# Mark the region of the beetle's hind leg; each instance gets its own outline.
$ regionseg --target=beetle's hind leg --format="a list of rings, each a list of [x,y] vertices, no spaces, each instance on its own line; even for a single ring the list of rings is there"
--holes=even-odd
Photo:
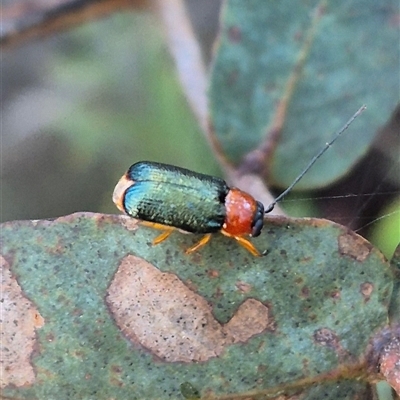
[[[141,224],[155,229],[162,230],[164,231],[153,240],[151,244],[156,245],[167,239],[176,228],[167,226],[162,224],[145,221],[141,221]]]
[[[173,230],[168,230],[166,231],[165,231],[155,238],[152,242],[153,245],[156,245],[160,243],[166,239],[171,235],[172,231]]]

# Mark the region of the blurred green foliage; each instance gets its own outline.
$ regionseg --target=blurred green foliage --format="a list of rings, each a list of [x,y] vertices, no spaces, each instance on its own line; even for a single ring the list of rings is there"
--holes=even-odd
[[[371,234],[370,241],[382,251],[385,256],[389,259],[393,256],[394,251],[400,242],[400,197],[383,210],[381,217],[375,224]]]
[[[117,212],[111,200],[113,188],[120,176],[135,162],[141,160],[154,160],[173,164],[210,174],[218,174],[218,168],[194,118],[183,94],[159,24],[155,17],[147,13],[131,14],[116,14],[107,19],[91,23],[57,37],[51,47],[50,62],[43,74],[42,84],[63,99],[59,118],[41,127],[40,132],[30,132],[28,138],[13,149],[14,155],[3,176],[3,205],[2,220],[48,218],[83,210],[113,213]],[[26,172],[23,178],[17,168],[23,168]],[[40,150],[31,149],[41,142]],[[26,115],[27,120],[33,116]]]

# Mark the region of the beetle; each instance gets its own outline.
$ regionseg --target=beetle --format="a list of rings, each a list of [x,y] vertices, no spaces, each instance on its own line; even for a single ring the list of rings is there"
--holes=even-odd
[[[219,178],[195,172],[171,165],[147,161],[142,161],[132,165],[119,181],[114,189],[113,200],[119,210],[151,227],[165,231],[153,240],[153,244],[158,244],[164,240],[176,229],[204,235],[200,241],[185,251],[190,254],[202,247],[210,240],[213,233],[220,232],[225,236],[233,238],[255,256],[262,255],[245,236],[255,237],[259,236],[263,227],[264,207],[262,203],[256,200],[249,194],[237,188],[229,187],[225,181]]]
[[[367,108],[364,104],[313,158],[304,169],[285,190],[269,204],[265,210],[263,204],[255,199],[249,194],[237,188],[230,188],[224,180],[171,165],[145,161],[133,164],[117,183],[113,195],[113,201],[121,211],[155,228],[165,230],[162,234],[153,240],[153,244],[158,244],[164,240],[176,229],[182,230],[192,233],[204,233],[203,239],[188,249],[186,253],[194,252],[206,244],[210,239],[212,234],[219,231],[224,235],[235,239],[252,254],[256,256],[266,255],[266,252],[260,253],[249,240],[243,237],[247,235],[253,237],[259,236],[263,227],[264,214],[271,212],[276,204],[284,198],[318,160],[361,113]]]

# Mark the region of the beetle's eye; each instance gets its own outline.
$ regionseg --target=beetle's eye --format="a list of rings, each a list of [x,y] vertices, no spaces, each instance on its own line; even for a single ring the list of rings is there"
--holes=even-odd
[[[257,220],[252,229],[251,237],[255,237],[259,236],[263,227],[263,219],[258,219],[260,220]]]
[[[252,230],[251,237],[255,237],[259,236],[263,227],[264,210],[264,206],[261,202],[257,201],[257,209],[255,213],[253,219]]]

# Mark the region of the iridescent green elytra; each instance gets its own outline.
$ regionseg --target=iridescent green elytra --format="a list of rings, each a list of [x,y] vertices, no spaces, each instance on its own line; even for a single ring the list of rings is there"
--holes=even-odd
[[[210,233],[219,231],[224,223],[226,215],[225,199],[230,187],[221,179],[174,166],[152,162],[143,161],[132,165],[126,173],[126,178],[132,181],[132,185],[126,189],[123,202],[124,211],[133,218],[175,227],[193,233]]]

